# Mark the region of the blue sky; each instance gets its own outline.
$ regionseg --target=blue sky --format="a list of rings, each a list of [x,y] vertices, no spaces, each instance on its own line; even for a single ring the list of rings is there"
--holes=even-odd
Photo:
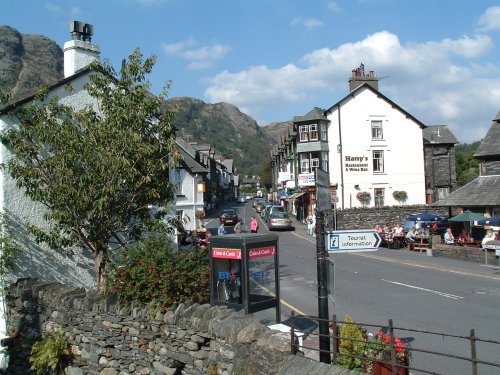
[[[95,25],[93,42],[101,47],[101,57],[108,59],[118,68],[122,60],[138,47],[146,56],[157,55],[157,63],[150,78],[154,93],[158,93],[167,81],[173,82],[169,97],[189,96],[211,103],[223,102],[232,103],[263,125],[278,121],[285,121],[306,113],[314,107],[328,108],[348,94],[348,79],[352,71],[362,63],[380,77],[379,88],[381,92],[427,125],[447,124],[461,143],[469,143],[483,138],[500,108],[500,2],[487,0],[265,0],[49,0],[18,0],[2,2],[0,22],[18,29],[21,33],[46,35],[61,46],[70,39],[69,22],[74,19]]]

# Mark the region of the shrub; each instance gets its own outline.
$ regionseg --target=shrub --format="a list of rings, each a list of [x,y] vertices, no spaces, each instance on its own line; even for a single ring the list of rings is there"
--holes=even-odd
[[[350,369],[361,368],[364,360],[352,357],[353,356],[363,357],[365,346],[363,329],[357,324],[354,321],[349,315],[345,315],[344,324],[341,325],[339,333],[340,338],[339,353],[337,360],[337,364]],[[359,341],[352,341],[354,340],[361,340]]]
[[[196,249],[174,252],[170,243],[160,237],[150,237],[139,243],[122,249],[118,255],[118,259],[111,267],[108,283],[108,291],[115,294],[120,301],[128,303],[133,301],[140,305],[145,305],[153,301],[165,308],[184,302],[197,303],[205,303],[209,301],[209,279],[210,271],[208,253],[208,249]]]
[[[42,334],[42,339],[33,345],[30,360],[32,370],[36,371],[37,374],[41,374],[47,370],[55,374],[61,374],[63,370],[71,361],[73,356],[70,345],[64,335],[63,329],[59,327],[58,329],[52,332],[46,332]]]

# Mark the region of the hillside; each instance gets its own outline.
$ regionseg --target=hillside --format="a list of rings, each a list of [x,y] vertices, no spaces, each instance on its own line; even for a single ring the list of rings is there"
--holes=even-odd
[[[226,103],[209,104],[197,99],[185,97],[171,99],[166,102],[166,107],[171,108],[176,104],[177,110],[173,123],[178,130],[178,135],[190,142],[204,143],[213,145],[220,154],[233,158],[237,172],[243,175],[256,175],[260,173],[261,165],[270,155],[272,141],[255,120],[240,111],[236,106]]]
[[[49,85],[58,81],[63,78],[63,51],[55,42],[44,36],[21,34],[15,29],[4,25],[0,25],[0,88],[11,93],[13,99],[19,99],[32,93],[44,84]]]

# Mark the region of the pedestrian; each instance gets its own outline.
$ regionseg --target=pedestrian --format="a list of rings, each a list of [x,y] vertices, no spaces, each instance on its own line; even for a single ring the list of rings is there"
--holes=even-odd
[[[454,245],[455,243],[455,239],[453,235],[452,230],[451,228],[447,228],[447,230],[445,234],[444,233],[444,238],[445,244]]]
[[[250,230],[251,228],[251,233],[257,233],[259,226],[257,220],[253,215],[251,218]]]
[[[242,231],[241,224],[242,226],[242,219],[238,219],[238,220],[234,227],[234,232],[237,233],[241,233]]]
[[[225,223],[221,222],[219,227],[218,230],[218,235],[222,236],[226,234],[226,230],[225,229],[224,224]]]
[[[316,216],[315,212],[312,216],[312,237],[315,238],[316,236]]]
[[[307,230],[309,235],[312,235],[313,219],[313,217],[311,213],[307,216],[306,220],[307,228]]]

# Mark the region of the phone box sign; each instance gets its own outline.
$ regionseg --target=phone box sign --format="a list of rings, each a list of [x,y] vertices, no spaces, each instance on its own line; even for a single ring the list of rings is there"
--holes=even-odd
[[[240,260],[242,259],[241,254],[241,250],[239,249],[218,248],[212,248],[212,257],[214,258],[235,259]]]
[[[249,257],[250,259],[274,256],[276,252],[276,248],[273,246],[269,247],[251,249],[249,251]]]

